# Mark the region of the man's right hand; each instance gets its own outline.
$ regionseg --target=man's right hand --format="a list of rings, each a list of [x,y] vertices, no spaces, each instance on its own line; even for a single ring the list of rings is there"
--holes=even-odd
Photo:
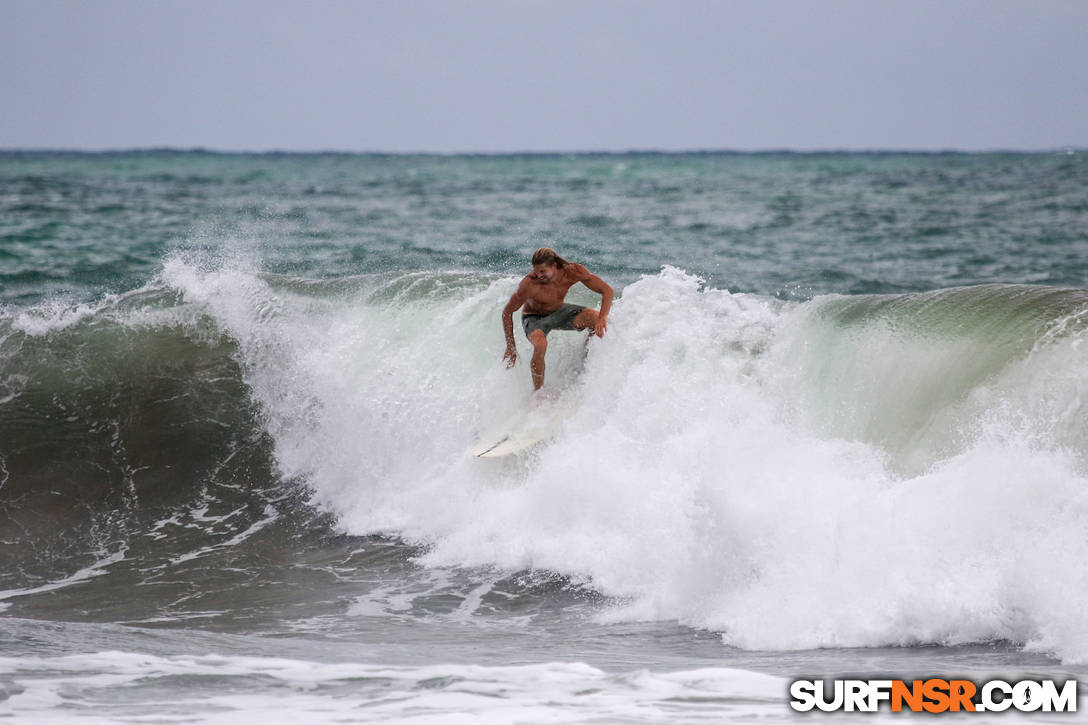
[[[515,365],[517,357],[516,349],[514,345],[508,345],[503,356],[503,359],[508,369]]]

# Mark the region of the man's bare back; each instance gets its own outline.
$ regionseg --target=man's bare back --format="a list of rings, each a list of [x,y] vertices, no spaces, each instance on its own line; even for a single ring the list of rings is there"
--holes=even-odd
[[[504,357],[509,368],[515,364],[517,356],[513,330],[513,313],[524,305],[523,324],[526,335],[535,348],[530,367],[535,388],[539,389],[544,383],[544,357],[547,345],[546,336],[550,330],[590,330],[591,335],[603,336],[607,328],[607,317],[613,297],[612,288],[582,265],[565,261],[549,248],[540,248],[533,256],[533,271],[523,279],[502,312],[502,322],[507,345]],[[570,288],[580,282],[603,296],[600,311],[563,303]]]

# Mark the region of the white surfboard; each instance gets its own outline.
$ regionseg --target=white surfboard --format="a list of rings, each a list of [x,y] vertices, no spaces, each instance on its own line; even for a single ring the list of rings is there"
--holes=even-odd
[[[548,439],[554,434],[574,407],[573,401],[556,400],[558,401],[535,400],[527,410],[519,413],[493,433],[483,436],[472,449],[472,455],[481,458],[499,458],[519,454]]]

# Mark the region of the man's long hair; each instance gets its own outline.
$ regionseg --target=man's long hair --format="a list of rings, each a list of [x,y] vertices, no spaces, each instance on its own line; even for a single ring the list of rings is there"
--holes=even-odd
[[[555,264],[560,270],[568,263],[564,259],[557,254],[553,249],[546,247],[540,247],[533,255],[531,261],[532,265],[543,264]]]

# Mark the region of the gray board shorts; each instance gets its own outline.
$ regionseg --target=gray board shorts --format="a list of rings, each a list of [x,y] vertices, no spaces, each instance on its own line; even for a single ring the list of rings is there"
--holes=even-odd
[[[559,309],[547,315],[523,314],[522,323],[526,337],[533,331],[539,329],[546,334],[553,330],[575,330],[574,318],[587,307],[571,304],[563,304]]]

